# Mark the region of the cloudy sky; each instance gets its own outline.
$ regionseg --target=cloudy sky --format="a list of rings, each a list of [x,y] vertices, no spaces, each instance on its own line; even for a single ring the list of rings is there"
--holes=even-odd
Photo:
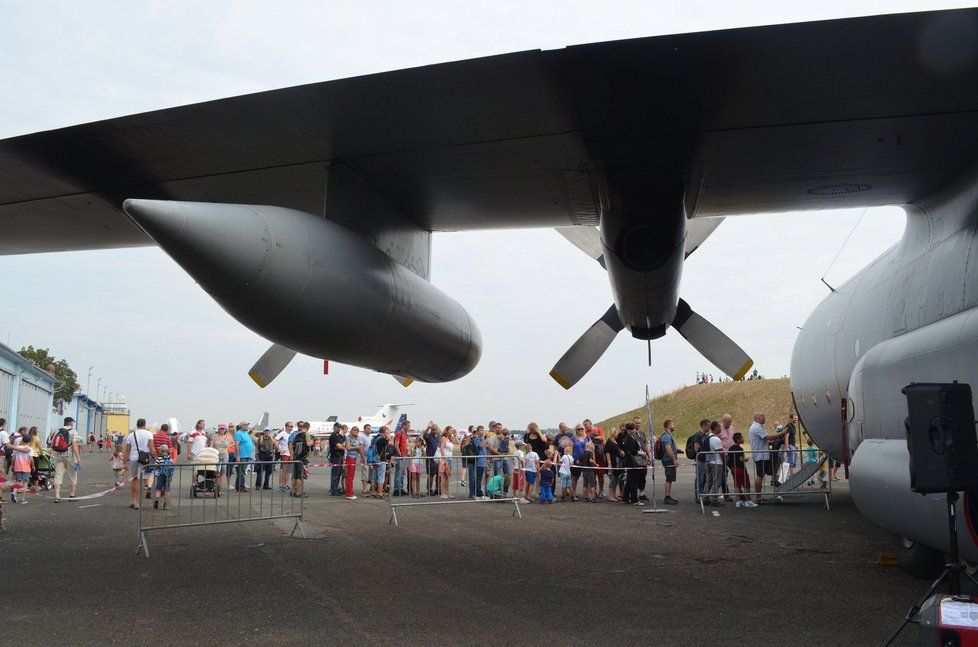
[[[0,340],[16,349],[32,343],[70,361],[85,388],[92,365],[91,392],[103,399],[124,397],[134,414],[154,421],[173,416],[185,421],[251,418],[269,410],[273,420],[347,418],[370,413],[382,402],[410,402],[412,418],[460,425],[499,419],[511,427],[606,417],[642,404],[646,383],[655,395],[691,383],[699,369],[718,373],[674,332],[653,344],[653,367],[648,367],[645,344],[621,334],[598,365],[571,391],[564,391],[547,376],[555,360],[612,302],[604,270],[551,230],[439,234],[434,239],[432,283],[461,302],[479,323],[485,344],[482,362],[467,378],[445,385],[416,384],[405,390],[388,376],[335,364],[324,377],[321,360],[299,357],[269,388],[258,390],[246,372],[269,344],[233,320],[157,248],[0,257]],[[150,110],[299,84],[506,52],[653,35],[872,14],[882,11],[880,2],[750,2],[748,10],[726,2],[467,2],[289,2],[273,6],[260,2],[0,2],[0,138]],[[828,291],[819,278],[838,286],[900,237],[904,222],[902,211],[890,209],[730,217],[686,263],[681,296],[751,353],[759,370],[770,377],[787,374],[797,328]],[[963,6],[967,3],[891,1],[884,4],[888,12]]]

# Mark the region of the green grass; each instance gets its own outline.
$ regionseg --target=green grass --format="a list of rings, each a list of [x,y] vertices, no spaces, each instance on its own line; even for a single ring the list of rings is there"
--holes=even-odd
[[[732,416],[734,429],[745,434],[753,420],[754,413],[760,411],[766,414],[768,431],[772,433],[776,419],[786,424],[792,405],[790,381],[786,378],[735,382],[692,385],[655,398],[651,401],[652,423],[657,435],[661,432],[663,421],[668,418],[674,421],[676,429],[676,442],[682,449],[688,436],[698,431],[700,419],[719,420],[722,415],[728,413]],[[644,403],[637,408],[612,417],[596,424],[604,429],[615,428],[621,423],[630,421],[636,415],[646,420],[646,408]]]

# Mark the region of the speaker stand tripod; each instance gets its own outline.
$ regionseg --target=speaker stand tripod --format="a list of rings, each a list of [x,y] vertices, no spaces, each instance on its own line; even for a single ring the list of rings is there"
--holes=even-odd
[[[885,642],[883,647],[889,647],[907,625],[911,623],[918,624],[917,617],[924,603],[934,595],[943,583],[947,582],[949,595],[960,595],[961,576],[962,572],[977,588],[978,582],[959,561],[956,519],[956,503],[959,497],[956,491],[947,492],[948,522],[950,546],[949,559],[942,572],[920,599],[910,608],[901,624]]]

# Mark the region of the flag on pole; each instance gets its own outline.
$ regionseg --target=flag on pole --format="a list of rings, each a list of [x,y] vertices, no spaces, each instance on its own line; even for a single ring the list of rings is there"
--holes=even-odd
[[[655,450],[656,438],[652,419],[650,394],[648,385],[646,385],[645,390],[646,405],[648,425],[649,431],[650,445],[652,456],[649,457],[649,465],[653,471],[655,468]]]

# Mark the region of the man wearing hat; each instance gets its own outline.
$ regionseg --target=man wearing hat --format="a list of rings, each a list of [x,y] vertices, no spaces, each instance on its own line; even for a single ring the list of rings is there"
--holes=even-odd
[[[242,422],[237,425],[237,430],[234,435],[235,444],[237,449],[236,454],[237,460],[235,489],[240,493],[246,493],[250,491],[247,487],[246,475],[247,463],[251,463],[254,458],[254,443],[249,430],[250,423],[246,422]]]
[[[342,430],[342,426],[339,422],[335,422],[328,440],[328,448],[327,457],[331,466],[330,479],[330,496],[344,496],[345,492],[343,488],[343,472],[345,460],[345,440]]]
[[[64,425],[56,434],[63,436],[68,448],[63,451],[53,450],[55,460],[54,501],[59,503],[61,487],[65,473],[67,472],[70,486],[69,493],[69,498],[74,498],[76,494],[77,477],[81,466],[81,457],[80,446],[75,428],[75,420],[71,417],[65,417]]]

